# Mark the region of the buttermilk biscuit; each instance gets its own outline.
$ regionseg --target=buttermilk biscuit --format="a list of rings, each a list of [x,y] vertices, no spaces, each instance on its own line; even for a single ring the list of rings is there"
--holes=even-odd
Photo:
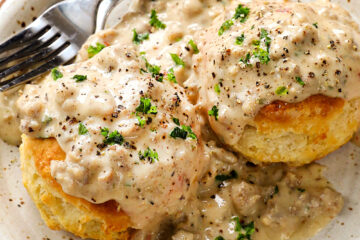
[[[293,165],[302,165],[323,157],[335,150],[350,140],[353,134],[358,128],[360,120],[360,100],[346,101],[339,98],[332,98],[320,95],[316,95],[298,103],[286,103],[279,101],[273,103],[262,108],[255,118],[253,123],[249,124],[245,129],[243,136],[238,143],[232,147],[238,151],[257,162],[287,162]]]
[[[206,31],[199,33],[198,39],[200,52],[197,58],[200,84],[200,102],[208,116],[210,125],[221,141],[256,163],[265,162],[283,162],[293,165],[302,165],[323,157],[348,141],[359,126],[359,104],[360,90],[359,73],[357,64],[360,60],[360,56],[357,45],[360,40],[360,33],[356,24],[347,12],[337,5],[323,2],[306,3],[290,2],[270,2],[263,5],[261,0],[247,3],[234,0]],[[346,39],[339,43],[332,41],[340,38],[332,29],[339,29],[346,34]]]
[[[82,199],[70,196],[64,193],[61,187],[50,174],[50,162],[53,160],[65,160],[65,154],[57,143],[55,139],[36,139],[23,135],[22,137],[23,143],[20,148],[21,158],[21,166],[24,185],[40,212],[41,216],[50,229],[57,230],[63,229],[83,238],[102,239],[115,239],[122,240],[129,239],[130,235],[130,221],[128,216],[119,209],[118,205],[115,201],[111,201],[101,204],[92,204]]]

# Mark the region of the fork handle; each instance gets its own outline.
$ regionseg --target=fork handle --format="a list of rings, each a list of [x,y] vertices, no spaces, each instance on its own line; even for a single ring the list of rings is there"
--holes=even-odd
[[[104,29],[106,21],[107,21],[108,17],[113,9],[122,1],[120,0],[103,0],[100,4],[98,9],[96,25],[96,32],[97,32]]]

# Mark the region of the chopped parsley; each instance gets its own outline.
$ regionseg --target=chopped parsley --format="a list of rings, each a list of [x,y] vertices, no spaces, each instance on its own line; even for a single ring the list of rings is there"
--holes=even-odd
[[[149,38],[149,33],[139,34],[137,33],[136,29],[133,29],[133,37],[132,41],[136,44],[138,45],[142,43],[144,40],[148,40]]]
[[[137,113],[152,114],[157,114],[157,107],[152,105],[151,102],[152,101],[148,98],[142,97],[140,99],[140,103],[138,107],[137,106],[136,111]]]
[[[267,52],[269,52],[270,47],[271,43],[271,39],[268,35],[268,32],[264,29],[262,27],[260,34],[260,40],[263,40],[265,44],[265,45],[267,48]]]
[[[190,126],[188,126],[182,125],[181,128],[177,127],[174,128],[170,134],[170,137],[174,138],[178,138],[185,139],[188,137],[192,139],[197,139],[197,137],[193,131],[192,130]]]
[[[180,66],[185,67],[185,64],[183,60],[176,54],[170,53],[171,57],[175,64]]]
[[[116,130],[110,133],[108,128],[101,128],[101,135],[105,138],[103,142],[104,144],[109,145],[119,144],[119,145],[123,144],[124,140],[123,136]]]
[[[229,174],[221,174],[216,176],[215,179],[215,180],[220,181],[224,181],[238,178],[238,175],[236,171],[235,170],[231,170]]]
[[[171,137],[173,138],[177,138],[186,139],[188,134],[187,131],[184,130],[178,127],[175,127],[171,133],[170,134]]]
[[[164,77],[163,73],[160,72],[160,66],[150,64],[147,60],[147,59],[143,57],[143,59],[144,59],[147,70],[153,75],[151,76],[157,80],[155,81],[162,82]],[[143,70],[141,71],[145,71],[145,72],[147,71]]]
[[[214,116],[216,121],[217,119],[218,121],[218,112],[219,110],[216,105],[214,105],[211,110],[208,111],[208,115],[210,116]]]
[[[297,188],[298,191],[302,193],[306,191],[304,188]]]
[[[235,223],[235,231],[238,232],[238,236],[237,239],[242,240],[251,240],[251,237],[255,230],[254,222],[250,222],[249,224],[242,224],[240,221],[239,217],[235,217],[232,219]]]
[[[158,154],[155,150],[152,150],[148,147],[143,153],[140,150],[139,153],[139,159],[142,160],[147,160],[151,163],[154,163],[155,161],[159,161]]]
[[[140,113],[145,114],[152,114],[156,115],[157,113],[157,107],[152,105],[151,102],[151,100],[149,98],[141,97],[139,106],[136,109],[136,117],[138,121],[138,125],[141,127],[144,127],[147,122],[148,124],[152,121],[149,122],[147,121],[152,119],[146,117],[142,117],[139,115]]]
[[[250,53],[247,53],[245,57],[246,58],[241,58],[240,61],[241,62],[245,64],[247,66],[252,66],[252,64],[250,64],[250,61],[251,57]]]
[[[270,57],[269,55],[270,51],[271,39],[268,34],[268,33],[265,29],[261,29],[260,35],[260,39],[258,40],[253,40],[251,44],[255,46],[255,48],[252,53],[252,56],[251,55],[250,53],[247,54],[245,59],[241,58],[240,61],[241,62],[245,64],[247,66],[252,66],[249,62],[249,61],[253,55],[254,58],[257,58],[260,62],[262,64],[268,64],[269,60],[270,62]],[[261,43],[262,41],[266,47],[266,50],[260,47]]]
[[[164,29],[166,28],[166,24],[163,23],[158,19],[156,11],[153,9],[152,11],[151,9],[150,22],[149,20],[150,25],[158,29]]]
[[[316,22],[312,24],[317,30],[318,28],[318,23]]]
[[[225,21],[221,26],[218,32],[219,37],[220,36],[224,34],[223,33],[231,28],[231,25],[232,27],[234,23],[232,19]]]
[[[80,122],[79,125],[79,131],[78,129],[79,135],[84,135],[88,133],[88,131],[86,127],[83,123]]]
[[[279,189],[277,184],[274,188],[274,192],[273,195],[275,195],[279,193]]]
[[[221,91],[220,86],[219,84],[215,84],[214,87],[214,91],[218,94],[220,94]]]
[[[183,124],[182,129],[184,130],[188,133],[188,137],[192,139],[197,139],[197,137],[193,131],[192,130],[190,126],[184,126]]]
[[[288,90],[285,86],[282,86],[278,87],[275,91],[276,94],[280,96],[284,96],[284,95],[288,94]]]
[[[174,69],[172,68],[171,67],[168,71],[167,76],[168,81],[172,82],[173,83],[177,83],[176,77],[174,73]]]
[[[195,42],[191,39],[188,43],[191,47],[193,49],[193,53],[196,54],[200,53],[199,52],[198,46],[197,46]]]
[[[55,81],[63,77],[63,74],[59,71],[57,67],[55,69],[54,67],[51,71],[51,75],[54,81]]]
[[[218,35],[221,36],[225,31],[230,29],[234,24],[234,21],[232,20],[240,20],[241,23],[244,23],[246,20],[250,12],[250,9],[240,4],[239,4],[235,11],[233,18],[226,21],[222,24],[218,32]]]
[[[98,42],[97,41],[96,46],[92,46],[90,45],[87,50],[88,53],[88,57],[91,58],[93,57],[100,52],[105,48],[105,45],[102,44]]]
[[[146,123],[146,121],[147,121],[145,117],[136,116],[138,121],[138,125],[141,127],[144,127]]]
[[[306,85],[305,84],[305,82],[300,78],[302,77],[296,76],[295,78],[296,82],[300,84],[302,86]]]
[[[87,75],[74,75],[73,78],[74,80],[75,78],[76,82],[82,82],[86,80],[87,80]]]
[[[266,64],[270,61],[269,52],[261,48],[257,47],[253,52],[253,55],[254,57],[259,59],[260,63],[265,64]]]
[[[256,46],[260,46],[260,40],[253,40],[252,43],[252,45]]]
[[[250,13],[250,9],[246,7],[242,6],[244,5],[239,4],[235,11],[234,17],[232,18],[236,19],[240,19],[240,22],[243,23],[246,21],[249,14]]]
[[[217,240],[225,240],[224,237],[220,236],[218,236],[214,239]]]
[[[177,125],[180,126],[180,122],[178,118],[173,118],[173,122]]]
[[[235,43],[238,45],[242,45],[245,39],[245,38],[244,34],[241,34],[241,36],[236,37],[236,39]]]
[[[43,124],[48,124],[53,120],[52,117],[45,115],[43,120],[42,121]]]

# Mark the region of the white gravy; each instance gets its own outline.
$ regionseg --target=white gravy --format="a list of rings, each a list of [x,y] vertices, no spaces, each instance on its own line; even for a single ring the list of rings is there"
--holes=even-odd
[[[309,3],[266,3],[262,1],[254,1],[245,5],[251,10],[244,23],[238,20],[233,20],[234,24],[219,37],[218,32],[224,22],[232,17],[239,2],[234,2],[228,6],[226,11],[214,21],[212,26],[199,34],[201,54],[198,55],[199,75],[203,99],[202,103],[208,111],[215,105],[218,110],[218,119],[209,116],[210,123],[212,127],[225,143],[232,145],[238,142],[242,135],[244,127],[252,120],[260,108],[276,100],[280,100],[288,102],[299,102],[312,95],[320,94],[352,100],[360,97],[360,53],[358,49],[360,41],[360,33],[358,27],[347,12],[338,6],[325,1]],[[243,40],[240,45],[236,43],[236,38],[243,36]],[[219,91],[214,91],[215,85],[219,85]],[[265,59],[260,58],[258,53],[263,53]]]
[[[357,28],[345,11],[331,3],[268,3],[264,1],[244,4],[251,12],[242,24],[237,18],[233,25],[220,36],[218,32],[224,21],[231,19],[240,1],[194,0],[134,0],[131,11],[116,28],[100,32],[90,37],[79,53],[76,64],[58,68],[57,79],[51,74],[38,83],[26,86],[17,103],[21,119],[21,131],[34,137],[55,138],[66,153],[66,161],[51,161],[51,174],[67,193],[87,200],[96,204],[115,199],[129,216],[136,231],[133,239],[235,239],[242,233],[247,239],[262,240],[305,239],[313,235],[339,213],[342,207],[342,198],[321,175],[322,167],[315,164],[299,168],[290,168],[283,165],[255,166],[219,147],[212,141],[214,133],[207,127],[199,109],[217,106],[219,110],[218,120],[209,117],[212,128],[225,143],[236,143],[245,124],[253,118],[260,107],[277,99],[294,102],[318,93],[349,99],[359,97],[360,90],[359,65],[360,55],[356,48],[360,38]],[[258,39],[258,49],[268,50],[269,62],[258,64],[259,59],[252,53]],[[89,60],[88,48],[95,45],[106,47]],[[153,15],[153,27],[149,23],[152,10],[156,10],[158,22]],[[259,38],[262,27],[270,38]],[[286,94],[275,94],[276,89],[283,86]],[[250,50],[251,56],[244,62],[239,62]],[[238,46],[234,41],[243,34],[244,38]],[[233,217],[238,217],[240,225],[236,229]],[[257,85],[258,73],[262,81]],[[134,28],[138,36],[134,38]]]

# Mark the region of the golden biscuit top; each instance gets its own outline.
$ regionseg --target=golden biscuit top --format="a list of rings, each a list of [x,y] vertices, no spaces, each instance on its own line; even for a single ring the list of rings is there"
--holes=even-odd
[[[244,127],[251,122],[261,108],[277,100],[288,102],[297,102],[302,101],[310,96],[319,94],[351,100],[359,97],[360,89],[359,67],[360,53],[357,49],[360,39],[358,27],[352,20],[348,13],[336,5],[322,2],[303,3],[283,2],[270,2],[256,1],[245,4],[235,1],[227,7],[226,11],[218,17],[212,26],[199,34],[201,52],[198,57],[199,65],[199,76],[202,87],[202,103],[207,111],[217,110],[217,117],[209,116],[210,123],[215,132],[228,144],[233,145],[241,138]]]

